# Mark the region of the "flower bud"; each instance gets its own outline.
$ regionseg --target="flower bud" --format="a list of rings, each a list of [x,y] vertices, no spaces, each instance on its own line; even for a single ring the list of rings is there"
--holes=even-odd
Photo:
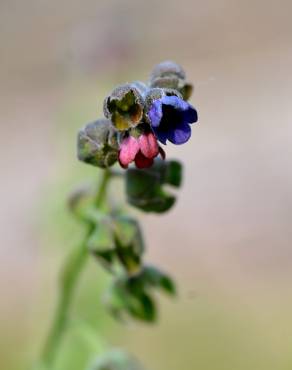
[[[137,137],[130,135],[123,139],[120,146],[119,157],[119,161],[120,165],[124,168],[128,168],[128,166],[131,162],[135,162],[136,167],[141,169],[151,167],[154,162],[154,158],[161,154],[162,158],[164,158],[165,154],[161,147],[159,146],[156,138],[151,131],[141,132]]]
[[[136,126],[140,123],[143,117],[144,103],[142,95],[144,90],[144,85],[137,82],[133,84],[127,84],[119,86],[115,89],[112,92],[104,101],[104,113],[106,117],[110,119],[115,127],[119,131],[124,131]]]
[[[151,88],[165,88],[177,90],[182,96],[183,100],[187,100],[190,98],[192,94],[193,88],[192,84],[189,83],[176,77],[161,77],[156,79],[151,82]]]
[[[166,61],[159,64],[155,67],[151,74],[150,79],[150,88],[167,88],[174,89],[180,92],[184,100],[188,100],[192,93],[193,88],[191,84],[186,81],[185,73],[181,66],[175,63],[170,61]]]
[[[78,159],[86,163],[88,163],[98,167],[105,168],[113,165],[117,161],[118,157],[118,151],[119,149],[117,137],[117,132],[116,132],[108,119],[100,119],[88,124],[83,129],[79,130],[77,142]]]
[[[150,75],[150,81],[152,81],[156,79],[157,78],[165,77],[169,77],[173,76],[181,79],[185,79],[185,73],[182,67],[178,64],[172,61],[165,61],[156,65],[152,71]]]

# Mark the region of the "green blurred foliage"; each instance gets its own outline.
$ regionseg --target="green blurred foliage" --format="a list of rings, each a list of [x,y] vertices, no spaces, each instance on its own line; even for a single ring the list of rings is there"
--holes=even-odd
[[[80,93],[78,101],[73,101],[72,96],[68,93],[68,103],[64,105],[58,115],[55,127],[57,167],[54,175],[44,189],[44,195],[38,205],[38,224],[41,244],[44,252],[44,286],[48,278],[52,280],[49,285],[49,292],[46,288],[41,294],[39,307],[42,312],[41,321],[37,324],[42,326],[44,330],[35,330],[35,336],[31,344],[32,354],[27,362],[32,362],[37,356],[42,347],[50,323],[57,298],[58,280],[58,275],[63,262],[72,249],[80,243],[84,235],[84,225],[76,220],[73,214],[69,211],[68,200],[69,193],[80,185],[88,184],[92,186],[98,186],[100,170],[83,164],[77,160],[76,145],[76,136],[79,128],[85,123],[98,117],[96,89],[93,93],[89,86],[84,94]],[[102,354],[108,345],[104,339],[112,329],[112,320],[104,308],[101,299],[102,293],[109,278],[107,274],[99,265],[94,257],[92,257],[81,277],[71,310],[69,327],[64,336],[54,370],[62,370],[66,369],[75,370],[85,369],[96,356]],[[51,260],[55,262],[52,267]]]

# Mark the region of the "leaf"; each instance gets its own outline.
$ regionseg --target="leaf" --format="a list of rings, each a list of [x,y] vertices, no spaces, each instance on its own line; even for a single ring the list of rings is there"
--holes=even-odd
[[[146,293],[143,293],[137,297],[133,296],[131,302],[129,306],[129,312],[131,312],[132,316],[138,319],[148,322],[153,322],[156,320],[157,314],[156,306],[154,301],[150,295]]]
[[[88,246],[90,250],[90,251],[97,252],[102,252],[114,249],[114,242],[111,229],[109,225],[105,222],[100,222],[96,227],[94,231],[88,241]]]
[[[175,285],[172,279],[166,274],[162,272],[158,269],[152,266],[146,266],[141,273],[141,279],[147,284],[152,287],[158,287],[167,293],[171,295],[175,295],[176,291]]]
[[[87,244],[89,251],[97,257],[107,268],[111,267],[114,261],[115,255],[115,243],[110,224],[109,220],[106,219],[99,222],[90,236],[88,240]]]
[[[106,295],[106,302],[107,306],[112,314],[118,319],[122,319],[126,316],[130,316],[136,319],[148,322],[153,322],[156,318],[156,308],[155,303],[153,299],[148,292],[143,291],[143,286],[141,286],[141,289],[132,289],[130,282],[133,278],[123,275],[116,279],[113,284],[108,291]]]
[[[117,216],[113,221],[113,225],[115,237],[116,252],[119,259],[124,266],[127,270],[127,271],[132,273],[137,271],[137,269],[140,269],[141,257],[144,251],[144,244],[142,234],[138,223],[135,219],[125,216]]]
[[[175,202],[175,197],[164,190],[163,185],[167,184],[178,188],[181,184],[182,176],[182,167],[180,163],[176,161],[164,161],[157,159],[151,168],[142,170],[133,168],[128,169],[126,173],[126,190],[128,202],[133,206],[147,212],[153,212],[160,213],[165,212],[173,206]]]

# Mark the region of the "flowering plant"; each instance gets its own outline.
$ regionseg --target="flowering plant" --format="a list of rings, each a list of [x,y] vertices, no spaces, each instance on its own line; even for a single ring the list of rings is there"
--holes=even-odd
[[[93,256],[113,276],[112,281],[105,294],[105,304],[111,314],[119,320],[132,319],[153,322],[157,316],[156,302],[153,294],[156,289],[171,295],[175,294],[175,284],[169,276],[155,267],[143,263],[144,244],[141,230],[138,221],[119,208],[111,207],[108,197],[108,186],[111,179],[124,178],[127,202],[132,206],[142,211],[160,213],[168,211],[175,203],[176,197],[164,189],[164,185],[179,187],[182,180],[182,165],[176,160],[166,160],[166,154],[161,145],[166,145],[168,141],[175,145],[185,144],[191,137],[191,124],[198,121],[197,111],[188,101],[192,91],[192,85],[188,83],[183,69],[176,63],[168,61],[159,64],[153,69],[148,83],[136,82],[124,84],[114,89],[104,101],[104,117],[88,124],[78,132],[77,149],[79,160],[103,169],[98,190],[91,192],[79,190],[69,198],[69,206],[73,213],[86,229],[84,240],[67,262],[62,277],[60,300],[52,327],[38,368],[53,370],[57,351],[63,335],[68,325],[68,315],[77,281],[88,257]],[[89,368],[93,370],[137,370],[141,368],[135,359],[121,351],[113,351],[95,360]],[[122,171],[113,167],[116,163],[120,164]]]

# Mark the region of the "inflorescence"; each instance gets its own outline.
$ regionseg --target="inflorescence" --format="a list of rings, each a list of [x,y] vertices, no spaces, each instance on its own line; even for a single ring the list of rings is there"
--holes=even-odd
[[[166,145],[168,141],[176,145],[185,144],[191,137],[191,124],[199,121],[196,109],[187,101],[190,97],[193,89],[191,84],[187,82],[184,70],[176,63],[167,60],[157,65],[150,74],[150,78],[148,84],[138,81],[118,86],[104,99],[104,113],[105,117],[89,124],[80,130],[78,137],[78,158],[82,161],[103,168],[111,166],[118,161],[122,168],[128,168],[129,164],[133,162],[140,169],[152,167],[155,157],[165,158],[165,152],[159,143]]]

